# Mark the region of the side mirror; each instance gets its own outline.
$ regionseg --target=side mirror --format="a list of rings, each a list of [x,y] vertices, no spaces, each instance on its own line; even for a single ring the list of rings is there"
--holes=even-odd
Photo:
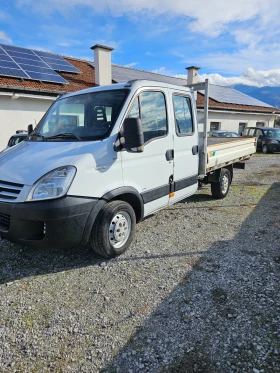
[[[123,124],[122,128],[120,132],[121,138],[120,136],[120,141],[122,148],[122,149],[131,150],[137,152],[143,152],[144,150],[144,136],[142,127],[142,123],[140,118],[126,118],[123,123]]]
[[[28,133],[29,136],[33,131],[33,126],[34,125],[30,124],[29,123],[27,131]]]

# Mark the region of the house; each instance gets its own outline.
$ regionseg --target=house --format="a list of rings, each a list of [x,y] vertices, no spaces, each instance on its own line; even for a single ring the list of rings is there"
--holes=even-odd
[[[279,109],[275,108],[270,105],[229,87],[221,86],[210,84],[209,91],[208,129],[208,131],[219,130],[228,130],[240,133],[248,126],[258,127],[273,126],[276,119],[280,113]],[[204,96],[203,92],[198,92],[197,97],[197,103],[198,119],[199,123],[203,123],[204,101]],[[188,85],[191,86],[198,82],[197,79],[199,67],[192,66],[188,68]]]
[[[123,82],[136,79],[145,79],[159,81],[179,85],[194,85],[197,81],[198,67],[193,66],[188,69],[188,76],[184,79],[154,73],[116,65],[111,63],[112,48],[100,45],[92,47],[94,51],[94,62],[38,51],[8,45],[0,44],[0,150],[5,147],[10,136],[17,130],[27,129],[28,124],[36,125],[49,107],[59,95],[95,86]],[[230,88],[211,85],[210,90],[209,113],[209,129],[228,129],[240,132],[244,126],[271,125],[276,114],[280,114],[277,110],[269,105],[250,97]],[[198,118],[200,122],[203,117],[203,92],[197,92]]]

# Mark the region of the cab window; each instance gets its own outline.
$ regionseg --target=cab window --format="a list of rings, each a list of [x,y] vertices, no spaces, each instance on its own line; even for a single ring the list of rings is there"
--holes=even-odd
[[[152,91],[147,91],[141,93],[135,100],[132,106],[128,115],[129,118],[140,118],[142,122],[142,126],[144,135],[144,142],[146,143],[154,139],[168,135],[167,134],[167,121],[166,106],[165,97],[162,92]]]
[[[187,135],[192,135],[194,132],[193,126],[193,122],[190,98],[182,96],[176,95],[174,95],[173,98],[174,111],[175,119],[176,132],[178,136]]]

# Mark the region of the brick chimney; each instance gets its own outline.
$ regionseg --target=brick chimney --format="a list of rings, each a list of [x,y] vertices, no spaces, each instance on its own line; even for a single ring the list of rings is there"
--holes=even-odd
[[[111,57],[111,53],[114,49],[110,47],[97,44],[90,48],[95,51],[94,52],[95,74],[95,83],[99,85],[107,85],[112,84],[112,74]]]

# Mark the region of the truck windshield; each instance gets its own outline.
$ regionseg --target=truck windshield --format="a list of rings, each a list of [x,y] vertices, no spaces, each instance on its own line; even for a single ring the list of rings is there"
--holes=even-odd
[[[119,90],[101,91],[77,95],[60,99],[53,104],[39,123],[30,138],[30,140],[36,139],[36,141],[79,141],[100,140],[108,136],[116,120],[128,93],[128,90],[123,89]]]

